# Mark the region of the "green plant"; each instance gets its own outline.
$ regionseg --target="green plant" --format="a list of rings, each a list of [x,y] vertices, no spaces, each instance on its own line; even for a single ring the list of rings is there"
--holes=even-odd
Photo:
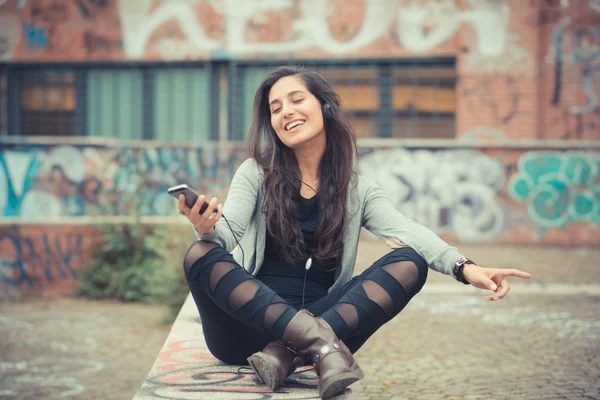
[[[102,227],[98,245],[92,255],[88,266],[84,268],[78,282],[78,294],[87,298],[94,299],[112,298],[127,301],[135,301],[168,306],[169,314],[165,319],[172,321],[189,292],[181,266],[185,252],[194,239],[191,229],[186,225],[143,225],[138,221],[128,224],[113,224]]]

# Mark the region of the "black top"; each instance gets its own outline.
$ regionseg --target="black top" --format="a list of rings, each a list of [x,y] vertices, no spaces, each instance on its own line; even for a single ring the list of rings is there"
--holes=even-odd
[[[280,255],[276,244],[267,233],[263,263],[257,275],[259,279],[280,296],[294,306],[299,307],[302,302],[302,294],[305,272],[306,259],[297,264],[291,264],[285,261]],[[298,206],[298,220],[309,254],[312,250],[314,237],[319,221],[319,205],[318,194],[308,200],[299,195]],[[305,301],[305,306],[318,299],[324,297],[334,281],[334,272],[325,272],[313,263],[306,276]]]

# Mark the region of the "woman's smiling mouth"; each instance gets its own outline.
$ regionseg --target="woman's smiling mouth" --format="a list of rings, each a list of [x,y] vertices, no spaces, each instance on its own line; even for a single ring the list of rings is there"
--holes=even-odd
[[[290,122],[285,125],[284,130],[288,132],[292,132],[298,129],[298,127],[303,125],[306,122],[303,120],[295,120]]]

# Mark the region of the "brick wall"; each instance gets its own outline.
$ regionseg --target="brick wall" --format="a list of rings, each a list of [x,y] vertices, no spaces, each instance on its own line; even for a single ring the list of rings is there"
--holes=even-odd
[[[277,2],[238,1],[207,2],[131,1],[3,0],[0,5],[0,59],[27,62],[109,60],[182,60],[224,58],[342,58],[454,55],[458,59],[457,130],[460,136],[481,140],[510,139],[599,139],[600,119],[598,108],[599,75],[597,65],[600,54],[600,7],[597,0],[531,0],[445,0],[441,1],[341,0],[293,0]]]

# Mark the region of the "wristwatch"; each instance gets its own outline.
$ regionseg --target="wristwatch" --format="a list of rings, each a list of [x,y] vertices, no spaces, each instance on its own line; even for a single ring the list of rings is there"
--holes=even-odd
[[[471,264],[475,265],[476,263],[469,259],[464,257],[461,257],[455,264],[452,271],[456,280],[465,284],[470,284],[464,277],[463,273],[464,267],[467,264]]]

